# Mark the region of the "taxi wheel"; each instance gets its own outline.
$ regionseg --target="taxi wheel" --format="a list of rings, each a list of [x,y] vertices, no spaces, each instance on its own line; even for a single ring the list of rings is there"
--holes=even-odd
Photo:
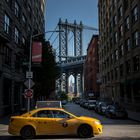
[[[88,138],[93,137],[93,131],[91,127],[92,126],[90,126],[86,124],[82,125],[78,128],[78,136],[84,138]]]
[[[29,138],[30,139],[35,137],[35,131],[33,127],[31,126],[26,126],[22,128],[20,133],[23,139],[24,138]]]

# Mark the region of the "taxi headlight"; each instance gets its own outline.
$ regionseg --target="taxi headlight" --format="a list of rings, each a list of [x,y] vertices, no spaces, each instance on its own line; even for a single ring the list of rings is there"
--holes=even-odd
[[[101,123],[102,122],[96,121],[95,120],[95,124],[100,125]]]

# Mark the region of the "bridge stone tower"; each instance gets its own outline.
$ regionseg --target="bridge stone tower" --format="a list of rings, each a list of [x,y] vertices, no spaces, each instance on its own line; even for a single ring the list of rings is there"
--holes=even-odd
[[[59,80],[59,90],[64,91],[67,93],[68,93],[68,79],[70,75],[73,75],[74,79],[75,79],[74,92],[77,96],[77,93],[81,93],[82,95],[83,89],[83,65],[76,65],[78,66],[71,65],[63,67],[61,64],[63,63],[68,64],[69,62],[73,62],[76,60],[82,59],[81,58],[83,54],[82,41],[82,36],[83,26],[81,21],[80,24],[77,24],[75,20],[73,24],[72,23],[68,23],[68,21],[62,22],[60,18],[58,25],[59,27],[59,62],[61,69],[61,77]],[[70,47],[72,47],[68,45],[68,40],[70,31],[71,32],[73,33],[74,41],[73,39],[74,49],[74,54],[73,56],[69,56],[68,52],[68,48]]]

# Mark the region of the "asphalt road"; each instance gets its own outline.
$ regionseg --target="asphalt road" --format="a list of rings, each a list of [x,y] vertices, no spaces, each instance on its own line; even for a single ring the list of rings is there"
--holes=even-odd
[[[95,136],[94,140],[95,139],[104,139],[108,140],[112,139],[112,140],[116,139],[116,140],[120,139],[127,140],[131,139],[133,140],[138,139],[140,140],[140,122],[128,119],[110,119],[105,117],[105,116],[97,114],[97,113],[92,110],[90,110],[83,108],[78,105],[74,104],[67,104],[65,107],[65,109],[75,114],[75,115],[82,116],[88,116],[96,118],[100,120],[103,125],[103,133],[101,135]]]
[[[92,110],[90,110],[82,108],[78,105],[71,103],[67,103],[69,104],[65,105],[65,109],[69,111],[78,116],[88,116],[96,118],[100,120],[103,125],[103,134],[96,136],[92,138],[87,138],[90,140],[140,140],[140,124],[139,122],[127,119],[125,120],[120,120],[122,119],[117,120],[113,119],[109,119],[103,116],[96,113]],[[22,137],[13,136],[9,135],[7,131],[8,127],[8,123],[9,117],[5,118],[0,118],[0,140],[20,140],[21,138]],[[54,140],[58,139],[67,140],[80,140],[80,138],[71,136],[44,136],[40,137],[37,137],[34,139],[39,140],[44,140],[49,139]]]

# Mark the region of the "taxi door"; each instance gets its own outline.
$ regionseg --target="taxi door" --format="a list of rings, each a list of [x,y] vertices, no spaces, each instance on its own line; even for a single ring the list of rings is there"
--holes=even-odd
[[[55,120],[56,119],[52,118],[51,113],[49,116],[48,110],[46,111],[47,110],[43,110],[39,112],[33,116],[32,117],[32,124],[33,122],[36,128],[36,131],[37,135],[47,135],[52,134],[53,128],[53,124]]]
[[[52,127],[53,129],[52,125],[53,121],[51,118],[36,118],[36,130],[38,135],[47,135],[52,134]]]
[[[64,113],[66,112],[60,112],[62,111],[58,112],[62,115],[54,115],[55,121],[55,123],[53,123],[53,129],[54,127],[53,131],[54,129],[53,133],[57,135],[70,135],[75,134],[77,133],[78,123],[76,118],[68,116],[69,115]]]

